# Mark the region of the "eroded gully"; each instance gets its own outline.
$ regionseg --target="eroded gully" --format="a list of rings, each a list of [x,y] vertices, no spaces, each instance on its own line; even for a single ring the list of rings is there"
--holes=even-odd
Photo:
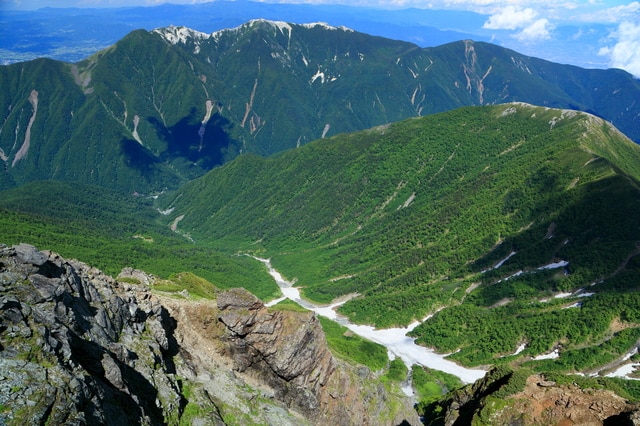
[[[416,321],[405,328],[376,329],[372,326],[353,324],[345,317],[339,314],[334,310],[344,302],[341,302],[326,306],[318,306],[302,298],[298,289],[290,282],[284,279],[281,274],[272,267],[269,259],[255,258],[265,264],[270,274],[274,279],[282,292],[283,297],[270,302],[268,306],[275,304],[284,299],[289,299],[318,314],[335,321],[357,334],[386,347],[392,360],[398,356],[409,368],[416,364],[433,369],[439,370],[456,376],[466,383],[472,383],[486,374],[485,370],[466,368],[446,359],[445,355],[437,354],[431,349],[415,344],[414,339],[406,335],[421,323]]]

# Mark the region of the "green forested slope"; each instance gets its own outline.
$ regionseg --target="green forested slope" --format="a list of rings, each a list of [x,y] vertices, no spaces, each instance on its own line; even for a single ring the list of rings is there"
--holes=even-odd
[[[152,31],[135,30],[111,47],[73,65],[43,59],[0,67],[0,161],[0,185],[5,188],[35,180],[54,179],[97,185],[124,192],[154,193],[177,186],[246,152],[267,156],[325,137],[470,105],[486,105],[513,101],[590,111],[612,122],[635,141],[640,140],[640,83],[621,70],[588,70],[537,60],[491,44],[463,41],[426,49],[410,44],[319,24],[299,25],[259,20],[231,29],[207,35],[176,26]]]
[[[423,342],[451,353],[461,349],[454,357],[467,364],[494,362],[526,342],[528,348],[519,356],[538,355],[561,345],[590,353],[566,351],[563,369],[590,369],[595,360],[622,354],[639,337],[637,284],[640,231],[636,213],[639,207],[640,148],[608,124],[587,114],[515,104],[501,106],[467,108],[323,140],[269,159],[246,155],[159,199],[162,208],[174,208],[171,218],[185,215],[178,228],[200,241],[214,242],[220,248],[257,252],[270,257],[276,268],[299,284],[307,297],[323,303],[350,292],[360,294],[339,309],[354,321],[385,326],[408,323],[445,307],[413,333]],[[596,294],[584,297],[554,298],[556,294],[577,292]],[[581,307],[562,309],[579,302]]]
[[[189,272],[205,278],[220,288],[245,287],[266,300],[279,295],[278,291],[272,279],[266,275],[258,263],[244,256],[230,256],[216,252],[206,245],[196,245],[181,235],[171,232],[168,226],[160,222],[160,214],[153,209],[150,200],[142,197],[126,196],[98,187],[54,181],[37,181],[10,190],[0,191],[0,244],[10,244],[27,243],[53,251],[70,258],[76,258],[115,276],[125,267],[137,268],[164,278],[183,272]]]

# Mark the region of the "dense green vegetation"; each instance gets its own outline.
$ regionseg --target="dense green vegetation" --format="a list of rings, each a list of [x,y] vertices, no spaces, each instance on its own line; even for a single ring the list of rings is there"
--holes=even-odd
[[[289,299],[284,299],[271,307],[271,309],[276,310],[290,311],[297,312],[307,312],[308,310],[297,303]]]
[[[462,387],[463,383],[455,376],[436,370],[431,369],[417,365],[412,366],[412,384],[418,396],[420,405],[428,404],[433,401],[439,398],[444,394],[452,390]]]
[[[199,276],[221,289],[243,286],[266,301],[281,294],[272,279],[265,273],[262,265],[247,257],[221,254],[202,244],[196,244],[177,234],[170,231],[168,227],[158,221],[160,215],[152,208],[150,200],[141,197],[125,196],[101,188],[53,181],[30,183],[15,189],[0,192],[0,243],[7,244],[28,243],[43,249],[55,251],[68,258],[76,258],[115,276],[126,266],[144,270],[161,278]],[[173,276],[185,272],[190,274]]]
[[[327,339],[328,344],[331,350],[337,355],[341,357],[364,365],[368,367],[373,371],[379,371],[387,367],[388,361],[387,351],[385,347],[379,344],[370,341],[354,334],[345,327],[333,321],[321,316],[317,316],[320,322]]]
[[[39,182],[0,192],[0,225],[5,243],[27,242],[91,263],[114,275],[127,265],[179,282],[197,297],[209,297],[198,276],[220,289],[242,285],[266,301],[280,294],[261,264],[238,252],[269,257],[276,269],[298,284],[306,297],[322,303],[353,292],[358,294],[339,309],[353,321],[381,326],[402,325],[435,314],[412,332],[418,342],[446,353],[464,365],[523,364],[536,371],[590,371],[627,353],[639,338],[640,227],[635,215],[639,207],[640,148],[602,121],[589,115],[519,104],[468,108],[317,141],[266,159],[248,153],[173,192],[162,193],[157,199],[129,196],[92,187],[54,182]],[[387,365],[386,353],[379,347],[325,324],[334,351],[380,371]],[[439,378],[424,379],[427,396],[443,385]],[[531,360],[556,348],[561,353],[559,359]]]
[[[175,208],[170,218],[185,214],[178,229],[225,250],[243,250],[270,257],[275,268],[302,288],[305,296],[322,303],[352,292],[360,294],[339,309],[353,321],[383,327],[408,324],[438,310],[434,317],[413,331],[419,342],[453,354],[451,358],[467,365],[507,363],[547,353],[557,347],[578,360],[545,361],[565,370],[595,367],[596,359],[606,353],[609,360],[630,350],[632,337],[618,335],[612,324],[619,321],[632,335],[637,329],[639,261],[636,242],[640,240],[640,228],[635,213],[639,208],[640,149],[602,121],[584,114],[515,104],[495,107],[466,108],[316,142],[268,159],[247,155],[157,199],[161,209]],[[584,351],[584,347],[595,347],[611,341],[605,352]],[[554,298],[558,293],[575,293],[571,298]],[[526,350],[514,354],[523,342]]]
[[[387,373],[384,377],[384,379],[394,382],[402,382],[406,380],[408,372],[408,368],[400,358],[396,358],[389,362],[389,367]]]
[[[460,42],[432,49],[341,31],[326,34],[322,27],[281,29],[263,21],[200,43],[169,44],[158,34],[138,30],[111,48],[75,65],[42,60],[0,68],[0,105],[6,113],[0,139],[0,244],[27,243],[81,260],[116,276],[124,266],[137,268],[160,277],[154,290],[211,299],[219,289],[243,286],[265,301],[281,294],[262,264],[241,253],[269,257],[275,268],[301,288],[304,296],[322,304],[353,293],[339,311],[355,322],[384,327],[407,324],[433,314],[411,333],[420,342],[467,366],[499,365],[492,374],[499,385],[494,397],[500,399],[519,391],[530,372],[541,372],[561,382],[564,373],[593,372],[627,354],[640,339],[640,148],[604,121],[586,114],[516,103],[489,107],[468,107],[391,124],[384,123],[468,105],[516,100],[595,111],[612,120],[637,140],[640,84],[619,71],[572,70],[481,43]],[[385,349],[326,319],[319,318],[334,354],[382,373],[383,381],[400,382],[408,370],[399,360],[389,362]],[[461,384],[442,373],[414,366],[412,376],[422,409],[437,407],[437,396]],[[601,377],[583,380],[586,387],[606,386],[634,400],[640,399],[640,385]],[[273,309],[302,310],[294,302],[282,302]],[[209,100],[212,106],[210,122],[201,128]],[[561,355],[556,359],[535,359],[554,350]],[[27,126],[35,143],[27,149]],[[503,75],[511,76],[507,91]]]
[[[365,129],[404,119],[450,110],[466,105],[482,105],[514,101],[594,112],[616,124],[634,140],[639,140],[640,82],[621,70],[589,70],[556,64],[529,57],[489,44],[463,41],[423,50],[414,44],[343,30],[330,30],[322,26],[283,25],[256,20],[233,30],[223,31],[210,38],[189,37],[175,44],[177,27],[151,32],[135,30],[112,46],[75,64],[42,59],[0,67],[0,110],[5,111],[0,134],[0,157],[6,166],[0,169],[0,189],[39,179],[53,179],[97,185],[126,192],[155,193],[176,187],[246,152],[269,155],[302,145],[322,137]],[[209,101],[211,107],[208,121],[203,125]]]
[[[189,272],[181,272],[183,273],[173,274],[164,280],[159,280],[153,285],[152,290],[157,291],[171,293],[180,293],[181,296],[194,298],[207,299],[215,299],[218,289],[208,281]]]

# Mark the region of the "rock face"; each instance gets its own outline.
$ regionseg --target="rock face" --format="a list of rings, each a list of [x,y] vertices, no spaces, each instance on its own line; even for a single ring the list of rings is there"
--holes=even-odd
[[[89,425],[164,424],[223,425],[275,424],[280,425],[378,425],[419,424],[417,413],[405,397],[389,392],[367,368],[347,364],[334,358],[328,348],[320,325],[312,313],[268,310],[257,298],[244,290],[236,289],[219,294],[217,302],[185,300],[179,296],[168,297],[150,293],[149,286],[156,279],[139,271],[125,270],[122,283],[84,264],[23,244],[12,247],[0,245],[0,425],[49,424]]]
[[[124,287],[99,271],[79,262],[67,261],[52,253],[39,251],[27,244],[13,247],[0,246],[0,408],[0,423],[17,424],[161,424],[168,418],[179,415],[184,404],[173,361],[178,348],[171,332],[175,325],[165,309],[148,297],[137,298],[135,287]]]
[[[291,402],[307,411],[314,410],[319,406],[315,397],[318,393],[320,388],[326,385],[329,377],[336,367],[336,363],[328,349],[323,332],[314,314],[310,312],[298,315],[281,311],[269,312],[256,297],[242,289],[234,289],[219,295],[218,300],[218,308],[222,311],[218,317],[229,328],[228,338],[231,344],[230,349],[237,371],[244,371],[254,366],[265,371],[285,401],[290,400],[303,390],[310,393],[310,397]],[[278,384],[282,380],[282,387]]]
[[[226,338],[228,351],[234,361],[234,368],[241,372],[253,372],[273,388],[277,399],[284,401],[287,406],[302,413],[306,418],[317,424],[352,425],[372,425],[421,424],[416,414],[410,407],[393,411],[387,403],[391,397],[383,386],[367,385],[375,382],[373,375],[367,368],[356,369],[336,360],[328,349],[323,331],[315,315],[310,312],[270,311],[254,296],[242,289],[233,289],[218,296],[219,319],[227,328]]]
[[[628,404],[626,400],[608,390],[582,389],[575,385],[556,386],[550,385],[539,375],[533,375],[528,378],[525,389],[512,397],[523,409],[522,411],[531,422],[539,423],[558,424],[562,422],[566,424],[585,425],[615,424],[624,425],[623,418],[630,416],[632,411],[639,408]]]
[[[497,367],[491,371],[482,379],[473,384],[452,392],[440,400],[430,405],[425,411],[425,424],[450,426],[474,424],[531,426],[536,425],[591,425],[613,425],[624,426],[640,425],[640,406],[630,403],[610,390],[600,389],[584,389],[574,384],[560,385],[555,382],[546,380],[542,375],[536,374],[526,376],[503,367]]]

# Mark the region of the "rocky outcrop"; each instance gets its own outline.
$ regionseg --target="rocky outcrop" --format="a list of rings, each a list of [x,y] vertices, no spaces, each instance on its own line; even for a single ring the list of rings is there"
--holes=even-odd
[[[299,412],[316,424],[352,425],[375,425],[420,424],[419,420],[414,410],[399,398],[391,396],[367,368],[350,366],[335,359],[329,350],[321,326],[314,314],[310,312],[274,311],[266,308],[259,299],[242,289],[233,289],[218,296],[219,319],[227,328],[225,338],[229,355],[233,358],[235,371],[251,372],[273,387],[277,399],[284,401],[288,407]]]
[[[0,424],[140,425],[175,424],[214,425],[236,424],[319,425],[378,425],[419,424],[417,414],[406,398],[388,391],[368,368],[348,364],[333,357],[318,321],[312,313],[270,310],[246,290],[234,289],[219,294],[217,301],[188,299],[180,292],[169,297],[149,291],[156,278],[138,270],[125,269],[117,281],[83,263],[23,244],[11,247],[0,245]]]
[[[313,417],[320,412],[320,390],[325,386],[336,367],[336,363],[328,349],[323,332],[314,314],[310,312],[297,315],[291,312],[267,310],[259,299],[242,289],[234,289],[220,295],[218,299],[219,317],[228,329],[227,336],[229,352],[234,361],[234,368],[238,371],[242,372],[252,369],[258,372],[276,391],[276,397],[309,417]]]
[[[533,426],[538,425],[620,425],[640,425],[640,405],[632,404],[613,392],[605,389],[582,388],[576,384],[560,384],[545,379],[543,375],[535,374],[527,376],[525,371],[512,370],[504,366],[493,369],[482,379],[473,384],[452,392],[441,399],[424,408],[425,424],[451,426],[472,424]]]
[[[512,396],[517,408],[522,410],[523,416],[530,424],[554,424],[595,425],[608,424],[625,425],[622,419],[626,417],[630,417],[635,409],[637,415],[638,406],[630,404],[623,398],[608,390],[600,389],[582,389],[574,384],[559,386],[553,382],[545,381],[542,376],[537,374],[529,377],[524,390]]]
[[[97,270],[77,261],[68,261],[51,252],[41,252],[25,244],[12,247],[0,246],[0,424],[163,424],[167,418],[178,417],[185,403],[175,371],[174,357],[178,349],[172,334],[175,325],[166,310],[141,289],[130,285],[122,285]]]

